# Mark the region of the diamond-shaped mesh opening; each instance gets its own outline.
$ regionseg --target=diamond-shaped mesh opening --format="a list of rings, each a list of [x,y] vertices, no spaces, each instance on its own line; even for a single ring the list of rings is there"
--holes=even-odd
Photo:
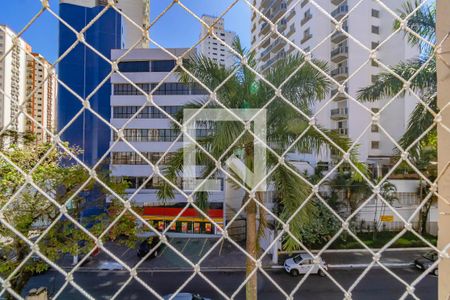
[[[448,204],[443,183],[449,163],[437,156],[438,145],[445,145],[447,103],[437,104],[437,65],[449,66],[445,59],[447,36],[436,36],[436,7],[434,1],[384,1],[245,0],[227,1],[211,9],[216,16],[203,16],[197,5],[181,1],[154,4],[147,1],[132,3],[121,0],[60,4],[59,9],[46,0],[15,33],[2,26],[0,61],[6,79],[0,87],[2,102],[0,165],[0,260],[5,261],[0,268],[1,297],[23,299],[31,289],[44,286],[53,298],[136,298],[175,299],[179,296],[233,299],[291,299],[299,297],[364,298],[386,295],[390,298],[412,299],[437,297],[437,281],[444,282],[446,274],[440,272],[449,256],[445,229],[438,229],[438,216],[445,219]],[[49,62],[35,52],[23,41],[40,32],[47,22],[60,24],[59,56]],[[238,42],[223,24],[244,9],[250,13],[251,42]],[[179,49],[170,44],[161,35],[153,36],[152,31],[186,35],[193,24],[204,31]],[[183,117],[183,108],[196,108],[198,114],[220,109],[227,120],[197,121]],[[186,151],[195,150],[195,176],[188,177],[183,165]],[[266,169],[263,176],[253,177],[264,159]],[[266,116],[265,130],[258,129],[258,117]],[[216,180],[217,189],[207,192],[208,180]],[[266,153],[261,160],[254,151],[260,145]],[[196,139],[189,134],[192,124],[196,124]]]

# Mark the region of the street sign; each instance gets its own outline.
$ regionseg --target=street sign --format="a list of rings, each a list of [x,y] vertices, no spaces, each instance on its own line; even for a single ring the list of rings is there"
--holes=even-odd
[[[384,222],[393,222],[394,220],[394,216],[392,215],[382,215],[380,218],[381,221]]]

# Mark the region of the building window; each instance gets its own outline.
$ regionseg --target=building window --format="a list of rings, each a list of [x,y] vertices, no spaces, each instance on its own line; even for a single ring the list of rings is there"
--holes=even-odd
[[[168,153],[164,155],[164,153],[156,152],[141,152],[140,155],[135,152],[113,152],[111,157],[113,165],[149,165],[148,161],[154,164],[158,163],[160,165],[167,165],[170,160],[174,157],[174,153]]]
[[[164,83],[158,86],[158,89],[152,94],[157,95],[190,95],[197,94],[201,95],[203,94],[207,94],[207,92],[197,84],[192,84],[188,85],[181,83]],[[134,85],[128,84],[114,84],[113,91],[115,95],[143,95],[141,91],[137,89]],[[135,83],[135,85],[148,94],[158,85],[157,83]]]
[[[171,142],[175,141],[180,133],[178,130],[170,129],[124,129],[124,139],[130,142]],[[117,135],[114,131],[114,140],[117,140]],[[182,136],[178,141],[181,141]]]
[[[377,48],[379,46],[379,42],[372,42],[371,44],[371,48],[372,50]]]
[[[379,128],[378,125],[371,125],[371,132],[375,133],[379,132]]]
[[[160,178],[155,176],[154,178],[148,179],[148,177],[127,177],[117,178],[116,176],[116,180],[120,180],[120,179],[128,183],[128,188],[131,189],[137,189],[141,187],[144,189],[155,189],[161,186],[163,179]],[[182,179],[179,177],[177,177],[176,182],[174,182],[177,186],[181,188],[182,186]]]
[[[372,25],[371,30],[371,32],[375,34],[379,34],[380,33],[380,29],[379,26],[376,26]]]
[[[118,65],[120,73],[121,72],[127,73],[128,72],[149,72],[150,70],[150,62],[148,61],[131,61],[129,62],[120,62]]]
[[[310,28],[309,28],[305,30],[304,31],[303,38],[301,42],[302,44],[306,42],[308,40],[312,38],[312,34],[310,32]]]
[[[372,9],[371,13],[372,17],[379,18],[380,16],[380,11],[375,9]]]
[[[302,26],[306,23],[311,19],[312,19],[312,15],[309,8],[307,11],[305,11],[303,19],[301,20],[301,24]]]
[[[161,110],[156,107],[145,106],[142,110],[140,106],[114,106],[113,109],[113,118],[120,119],[128,119],[134,116],[138,110],[139,112],[135,119],[155,119],[168,118]],[[170,115],[174,116],[181,110],[182,106],[160,106],[161,109]]]
[[[373,59],[371,59],[371,65],[374,67],[379,67],[379,64]]]
[[[380,143],[379,141],[371,141],[371,149],[379,149]]]
[[[151,71],[154,72],[169,72],[173,70],[176,64],[174,60],[156,60],[151,62]]]

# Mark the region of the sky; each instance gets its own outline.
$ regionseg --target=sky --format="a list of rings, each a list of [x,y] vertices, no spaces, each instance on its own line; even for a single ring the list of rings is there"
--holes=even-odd
[[[201,27],[200,23],[180,6],[176,3],[151,29],[149,36],[164,47],[190,47],[198,41]],[[39,52],[51,62],[57,60],[58,40],[58,20],[52,15],[46,11],[25,31],[23,37],[27,43],[31,45],[34,52]],[[6,24],[16,32],[20,32],[38,12],[42,6],[40,0],[0,0],[2,4],[0,12],[0,24]],[[250,43],[251,16],[250,9],[244,1],[240,1],[224,16],[226,29],[236,32],[240,37],[244,45],[248,47]],[[207,14],[217,16],[227,9],[235,0],[183,0],[182,3],[197,15]],[[155,19],[173,0],[151,0],[151,20]],[[57,15],[58,11],[58,0],[49,0],[51,8]]]

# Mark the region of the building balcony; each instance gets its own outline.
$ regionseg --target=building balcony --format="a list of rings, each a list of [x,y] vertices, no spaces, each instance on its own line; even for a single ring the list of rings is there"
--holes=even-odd
[[[278,32],[283,33],[284,30],[286,30],[287,26],[286,24],[278,24],[277,27]]]
[[[335,63],[339,63],[347,59],[348,59],[348,46],[341,46],[331,51],[331,60]]]
[[[335,5],[338,5],[342,3],[344,1],[342,0],[331,0],[331,3]]]
[[[275,63],[279,60],[285,57],[286,56],[286,52],[284,51],[280,51],[278,54],[269,60],[263,65],[262,64],[262,68],[261,68],[263,72],[267,70],[269,68]]]
[[[271,51],[270,50],[272,49],[266,48],[262,53],[261,51],[261,55],[260,57],[261,61],[265,61],[264,62],[268,60],[270,56]]]
[[[286,38],[289,38],[294,32],[295,34],[295,28],[294,24],[292,24],[289,29],[289,30],[285,35]]]
[[[265,61],[268,57],[268,54],[271,52],[275,52],[275,53],[280,50],[280,49],[286,45],[286,41],[283,40],[279,38],[274,42],[261,53],[261,59]]]
[[[331,110],[330,115],[331,119],[336,120],[340,120],[349,118],[348,117],[348,108],[344,107],[346,108],[341,108],[333,109]]]
[[[334,101],[341,101],[347,99],[346,93],[348,93],[348,89],[346,86],[345,91],[345,93],[342,92],[339,92],[339,89],[335,89],[331,91],[331,99],[332,97]]]
[[[264,39],[260,45],[261,48],[266,48],[270,46],[270,41],[271,39],[267,37],[267,38]]]
[[[264,16],[269,17],[270,15],[270,10],[272,6],[274,1],[272,0],[271,2],[266,5],[260,7],[264,8],[261,10],[260,11]]]
[[[337,7],[333,12],[332,10],[331,16],[337,20],[338,21],[339,21],[348,13],[349,9],[347,2],[344,2]]]
[[[301,24],[302,26],[306,24],[308,21],[312,19],[312,14],[307,14],[307,16],[306,14],[302,20],[301,19]]]
[[[272,45],[272,49],[271,49],[273,53],[275,53],[280,50],[286,45],[286,41],[282,39],[281,40],[280,38],[276,40]]]
[[[286,18],[286,22],[290,21],[295,15],[296,14],[294,9],[290,11],[291,12],[287,14]]]
[[[312,34],[307,34],[305,35],[304,36],[302,40],[301,39],[301,44],[303,44],[307,41],[312,38]]]
[[[345,35],[342,31],[338,31],[334,33],[333,34],[331,37],[331,41],[336,44],[340,43],[346,39],[347,39],[347,35]],[[348,26],[343,26],[342,29],[344,32],[348,32]]]
[[[335,79],[339,81],[342,80],[346,79],[348,76],[348,67],[342,66],[344,67],[339,67],[331,71],[331,76],[335,78]]]
[[[275,21],[275,22],[279,20],[279,19],[287,10],[287,4],[285,3],[281,3],[275,8],[272,15],[271,20]]]
[[[332,131],[338,134],[343,135],[348,135],[348,128],[336,128],[338,129],[333,129]]]
[[[270,25],[266,22],[267,23],[263,23],[261,26],[260,36],[262,34],[267,34],[270,30]]]

